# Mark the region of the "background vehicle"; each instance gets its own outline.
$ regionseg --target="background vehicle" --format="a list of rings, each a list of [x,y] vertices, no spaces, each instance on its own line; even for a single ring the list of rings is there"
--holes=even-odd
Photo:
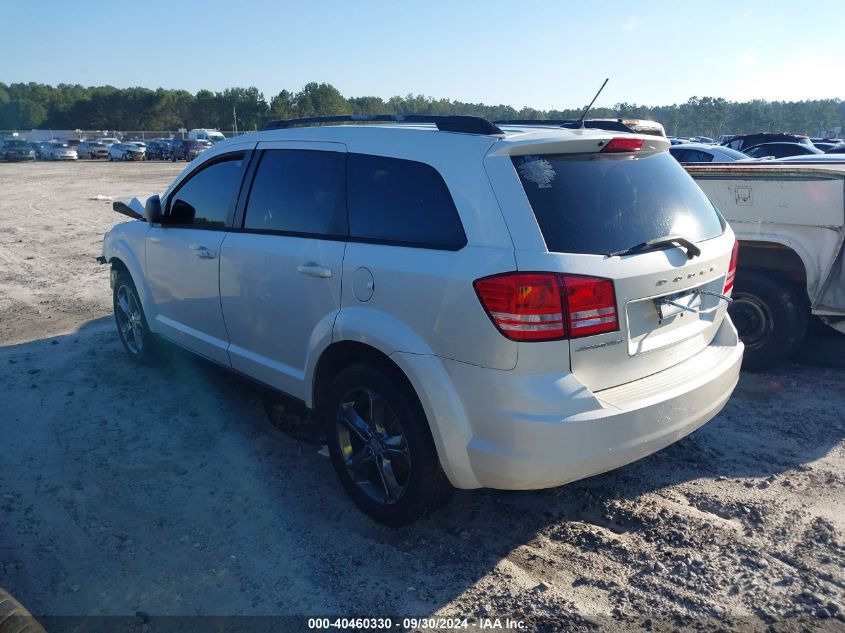
[[[108,158],[108,146],[98,141],[92,141],[87,143],[87,152],[88,158],[93,159]]]
[[[178,160],[185,160],[190,162],[210,147],[210,143],[197,140],[186,140],[174,139],[170,147],[170,159],[174,162]]]
[[[117,143],[110,146],[108,150],[108,156],[110,161],[120,160],[127,161],[141,161],[145,160],[145,149],[133,143]]]
[[[831,148],[824,153],[829,154],[845,154],[845,144],[841,144],[843,145],[838,145],[832,148]]]
[[[214,144],[226,140],[226,138],[222,133],[217,130],[211,129],[191,129],[188,134],[188,140],[204,140],[209,141]]]
[[[14,138],[0,140],[0,159],[11,162],[13,161],[17,162],[24,161],[35,160],[35,153],[29,143],[22,139]]]
[[[139,363],[151,359],[156,334],[301,400],[321,420],[335,470],[351,498],[374,519],[393,525],[406,523],[441,504],[451,486],[520,489],[554,486],[614,468],[664,447],[703,424],[721,409],[736,384],[743,350],[725,309],[732,285],[736,243],[730,228],[667,150],[666,138],[598,130],[496,125],[476,117],[405,117],[402,124],[289,128],[290,123],[215,145],[182,173],[161,198],[152,196],[143,210],[146,220],[118,225],[105,238],[101,261],[112,263],[115,319],[126,353]],[[140,218],[140,202],[115,206],[115,210]],[[665,227],[674,227],[683,236],[667,236]]]
[[[78,155],[75,149],[71,148],[68,143],[54,141],[49,144],[49,148],[46,150],[45,157],[50,160],[78,160]]]
[[[168,160],[170,157],[170,142],[166,139],[158,139],[149,142],[146,149],[146,156],[147,160]]]
[[[792,156],[824,154],[823,152],[812,145],[796,143],[776,142],[772,142],[753,146],[743,150],[746,155],[753,158],[762,158],[771,156],[775,158],[782,158]]]
[[[754,369],[765,369],[789,359],[803,344],[810,312],[840,332],[845,332],[845,263],[842,258],[845,234],[845,165],[798,163],[767,161],[716,166],[687,165],[686,169],[729,222],[740,241],[738,270],[730,313],[746,347],[745,366]],[[823,155],[811,157],[824,160]]]
[[[810,163],[839,162],[845,160],[845,155],[839,154],[824,153],[820,155],[814,154],[796,156],[792,156],[775,159],[773,162],[780,163],[784,162],[791,163]]]
[[[812,147],[812,143],[807,136],[783,133],[757,133],[753,134],[731,136],[726,140],[719,143],[745,153],[748,148],[765,143],[779,142],[790,143],[798,143]],[[724,138],[720,135],[720,139]]]
[[[107,147],[117,143],[121,143],[120,139],[113,137],[102,137],[97,139],[97,142],[101,143]]]
[[[820,141],[818,142],[814,141],[813,143],[816,148],[822,151],[827,151],[841,145],[845,146],[841,141],[829,142]]]
[[[88,141],[82,140],[73,148],[77,150],[78,158],[90,158],[89,152],[89,148],[90,142]]]
[[[739,160],[747,160],[751,157],[743,153],[727,147],[697,143],[675,144],[669,150],[670,154],[680,162],[684,163],[715,162],[733,162]]]
[[[32,144],[37,160],[50,160],[50,152],[52,148],[52,145],[50,141],[40,141]]]

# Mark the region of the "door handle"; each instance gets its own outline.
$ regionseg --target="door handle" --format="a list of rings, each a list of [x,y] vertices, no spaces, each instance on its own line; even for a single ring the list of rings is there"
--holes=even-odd
[[[189,247],[197,257],[205,259],[213,259],[217,257],[216,251],[210,249],[203,245],[193,244]]]
[[[313,262],[310,262],[303,265],[297,265],[297,271],[303,274],[320,278],[332,278],[332,269]]]

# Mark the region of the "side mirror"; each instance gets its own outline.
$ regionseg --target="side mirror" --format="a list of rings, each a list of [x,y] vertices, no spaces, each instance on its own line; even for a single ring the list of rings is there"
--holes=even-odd
[[[144,216],[146,221],[150,223],[162,223],[162,214],[161,203],[159,195],[153,195],[148,198],[145,204]]]

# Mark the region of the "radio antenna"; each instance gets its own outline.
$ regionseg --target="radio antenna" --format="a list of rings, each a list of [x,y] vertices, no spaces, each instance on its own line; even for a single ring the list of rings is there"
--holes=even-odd
[[[606,78],[598,91],[577,122],[578,125],[576,127],[583,129],[585,125],[585,118],[588,113],[599,96],[608,82],[610,78]]]

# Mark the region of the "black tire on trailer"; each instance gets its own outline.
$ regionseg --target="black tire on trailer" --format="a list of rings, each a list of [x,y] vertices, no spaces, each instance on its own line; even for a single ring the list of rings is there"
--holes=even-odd
[[[344,488],[361,510],[378,522],[391,526],[407,525],[445,504],[451,496],[453,489],[441,467],[425,414],[413,389],[394,372],[384,367],[362,363],[348,367],[335,376],[330,385],[322,411],[326,437],[333,466]]]
[[[776,277],[761,270],[745,270],[739,269],[732,295],[734,300],[728,310],[745,346],[743,368],[753,371],[759,371],[772,368],[788,360],[798,351],[805,339],[808,319],[808,307],[796,284]]]
[[[26,608],[6,591],[0,587],[0,633],[46,633],[45,629],[40,625]]]

